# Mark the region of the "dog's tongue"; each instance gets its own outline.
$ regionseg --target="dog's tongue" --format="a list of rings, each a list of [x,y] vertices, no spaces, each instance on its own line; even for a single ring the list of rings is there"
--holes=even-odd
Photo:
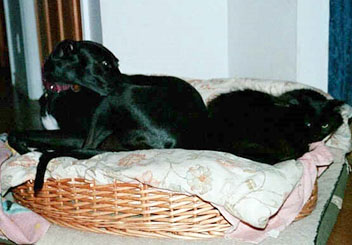
[[[45,79],[43,79],[43,84],[45,89],[50,91],[58,93],[62,91],[64,91],[70,89],[72,85],[64,84],[52,83],[48,81]]]

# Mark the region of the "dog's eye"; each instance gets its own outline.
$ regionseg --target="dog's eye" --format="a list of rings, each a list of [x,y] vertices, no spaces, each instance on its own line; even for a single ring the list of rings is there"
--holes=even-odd
[[[109,63],[105,60],[104,60],[100,63],[105,67],[111,68],[111,64]]]
[[[311,127],[311,123],[309,122],[307,122],[306,125],[309,129]]]
[[[77,92],[79,92],[81,90],[81,86],[76,84],[75,84],[71,86],[72,91]]]

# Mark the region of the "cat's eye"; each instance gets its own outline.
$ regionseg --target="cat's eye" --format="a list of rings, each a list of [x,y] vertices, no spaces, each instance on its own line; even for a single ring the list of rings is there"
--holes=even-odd
[[[306,123],[307,128],[308,127],[311,127],[311,123],[307,122],[309,123]]]
[[[321,127],[325,129],[328,128],[329,124],[327,123],[321,126]]]

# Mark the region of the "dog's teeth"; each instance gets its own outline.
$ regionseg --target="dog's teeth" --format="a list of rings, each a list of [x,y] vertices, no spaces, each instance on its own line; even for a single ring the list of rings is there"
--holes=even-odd
[[[41,119],[43,125],[46,130],[56,130],[60,129],[56,120],[53,116],[47,113],[46,114],[43,118],[42,116]]]

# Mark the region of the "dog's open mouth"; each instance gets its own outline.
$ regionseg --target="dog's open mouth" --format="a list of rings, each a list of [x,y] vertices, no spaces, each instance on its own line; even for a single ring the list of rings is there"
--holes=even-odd
[[[59,93],[63,91],[69,90],[70,89],[75,92],[77,92],[80,90],[80,86],[76,84],[71,85],[73,84],[56,83],[52,83],[48,81],[45,79],[43,79],[43,84],[46,91],[50,91],[55,93]]]
[[[48,74],[46,73],[45,72],[44,68],[42,68],[42,82],[45,90],[48,91],[55,93],[59,93],[63,91],[66,91],[70,89],[75,92],[79,92],[80,90],[80,85],[74,84],[60,83],[56,82],[56,83],[50,81],[50,75],[48,79]]]

